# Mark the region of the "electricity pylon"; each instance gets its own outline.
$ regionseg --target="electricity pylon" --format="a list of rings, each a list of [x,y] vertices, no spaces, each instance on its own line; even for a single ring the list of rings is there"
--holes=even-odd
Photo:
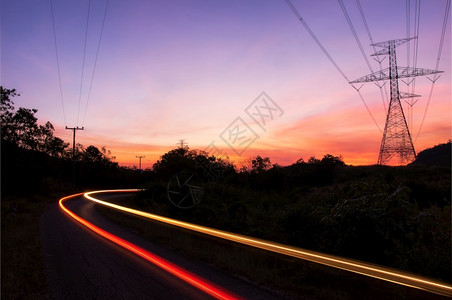
[[[399,46],[409,41],[414,38],[407,38],[403,39],[391,40],[372,44],[370,45],[384,48],[370,56],[389,55],[389,68],[364,76],[356,80],[349,82],[351,84],[385,80],[390,80],[390,102],[389,106],[379,154],[378,165],[386,165],[396,156],[398,156],[400,165],[405,165],[415,160],[416,154],[401,103],[400,99],[405,98],[418,97],[419,95],[401,92],[399,91],[398,78],[404,78],[428,75],[443,72],[441,71],[418,68],[397,66],[396,49]]]

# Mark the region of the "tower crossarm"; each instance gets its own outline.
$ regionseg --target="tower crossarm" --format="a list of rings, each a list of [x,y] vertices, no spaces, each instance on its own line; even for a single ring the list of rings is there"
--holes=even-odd
[[[420,76],[424,76],[438,73],[442,73],[443,71],[434,70],[421,68],[407,67],[402,67],[398,66],[398,78],[403,78]],[[389,68],[369,74],[350,82],[350,84],[357,83],[377,81],[386,80],[390,80],[390,75]]]
[[[368,82],[384,80],[388,80],[389,78],[389,68],[387,68],[364,76],[357,79],[353,81],[349,82],[350,84],[357,83]]]
[[[443,73],[443,71],[427,69],[423,68],[405,67],[401,67],[399,66],[397,67],[398,71],[398,78],[405,78],[410,77],[423,76],[440,73]]]
[[[416,37],[412,37],[410,38],[398,39],[394,40],[390,40],[382,42],[374,43],[370,45],[384,48],[388,49],[391,44],[393,44],[395,48],[413,39],[418,38]]]
[[[389,53],[389,46],[393,44],[394,48],[399,46],[413,39],[415,39],[418,37],[413,37],[411,38],[406,38],[402,39],[390,40],[382,42],[374,43],[370,45],[373,46],[381,47],[384,48],[380,50],[375,53],[370,55],[371,56],[388,55]]]
[[[372,56],[387,55],[389,54],[389,52],[388,48],[383,48],[385,49],[381,49],[380,51],[374,52],[376,53],[369,55]]]
[[[421,95],[415,94],[410,93],[402,92],[399,91],[399,94],[401,99],[410,98],[416,98],[421,97]]]

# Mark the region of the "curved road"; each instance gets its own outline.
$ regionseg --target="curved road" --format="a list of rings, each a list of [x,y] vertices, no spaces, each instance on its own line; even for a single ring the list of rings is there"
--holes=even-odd
[[[208,295],[164,271],[139,257],[99,236],[67,215],[55,203],[41,217],[41,233],[50,297],[54,299],[206,299],[212,299]],[[149,251],[173,263],[224,288],[241,297],[249,299],[275,299],[280,298],[271,292],[214,268],[185,257],[173,250],[148,241],[120,227],[107,219],[97,212],[94,203],[80,196],[66,201],[65,205],[73,212],[99,227]]]

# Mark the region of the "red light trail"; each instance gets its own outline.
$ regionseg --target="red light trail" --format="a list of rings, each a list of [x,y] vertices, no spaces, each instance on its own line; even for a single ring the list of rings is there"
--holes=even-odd
[[[65,201],[84,194],[80,193],[65,197],[64,197],[59,200],[59,207],[74,219],[101,236],[126,249],[132,252],[177,277],[208,294],[218,299],[239,299],[239,297],[215,285],[200,277],[195,275],[146,250],[114,235],[98,227],[82,218],[71,211],[62,203]]]

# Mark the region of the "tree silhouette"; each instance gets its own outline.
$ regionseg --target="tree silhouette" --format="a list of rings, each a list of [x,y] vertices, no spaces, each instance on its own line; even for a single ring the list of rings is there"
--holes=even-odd
[[[46,141],[45,145],[46,147],[45,152],[49,154],[49,155],[53,157],[64,158],[68,158],[68,154],[67,149],[69,144],[64,142],[63,140],[57,137],[53,137],[55,138]]]
[[[345,164],[341,156],[337,157],[330,154],[326,154],[319,163],[330,166],[345,166]]]
[[[171,150],[163,155],[161,157],[153,166],[153,170],[158,173],[164,176],[171,176],[181,171],[192,171],[196,169],[196,162],[195,160],[196,156],[196,152],[190,149],[189,151],[188,147],[181,148],[182,147]]]
[[[14,104],[11,98],[14,97],[19,96],[15,89],[6,89],[0,86],[0,108],[1,134],[1,138],[3,142],[11,140],[12,138],[13,129],[11,125],[12,124],[12,120],[14,113],[13,114],[14,108]]]
[[[209,156],[205,151],[191,150],[187,147],[179,147],[168,152],[161,156],[161,157],[153,166],[153,170],[160,178],[167,178],[176,174],[181,171],[185,171],[197,173],[200,177],[210,177],[210,179],[217,180],[219,177],[235,173],[235,169],[233,164],[228,159],[224,159],[213,156]]]
[[[66,148],[70,145],[53,135],[55,129],[51,123],[47,122],[43,125],[39,125],[36,115],[38,109],[20,108],[14,113],[14,104],[11,98],[13,97],[20,96],[15,89],[6,89],[0,86],[1,98],[0,108],[1,128],[1,141],[13,144],[21,148],[43,152],[55,157],[64,157]]]
[[[260,173],[267,170],[271,168],[271,162],[269,157],[262,158],[259,154],[255,159],[252,160],[252,167],[251,172],[254,173]]]

